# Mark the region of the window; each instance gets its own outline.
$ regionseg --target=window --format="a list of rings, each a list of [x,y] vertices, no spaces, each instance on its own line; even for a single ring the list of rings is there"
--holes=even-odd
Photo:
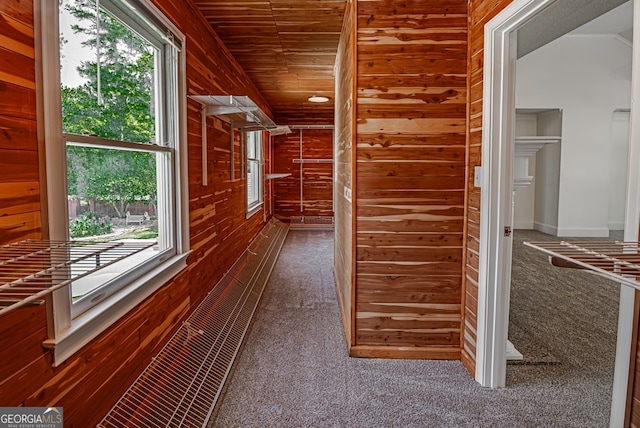
[[[250,216],[259,210],[263,202],[262,187],[263,180],[262,165],[262,131],[252,131],[246,133],[246,154],[247,164],[246,187],[247,209],[247,216]]]
[[[46,143],[47,181],[51,239],[119,243],[131,241],[143,243],[144,250],[72,282],[69,287],[54,292],[49,319],[51,324],[49,345],[56,349],[56,364],[154,291],[184,266],[188,243],[186,204],[182,202],[186,194],[184,134],[184,57],[181,53],[183,35],[147,0],[64,0],[53,2],[41,0],[39,4],[41,12],[42,48],[42,93]],[[96,266],[70,265],[73,275]]]

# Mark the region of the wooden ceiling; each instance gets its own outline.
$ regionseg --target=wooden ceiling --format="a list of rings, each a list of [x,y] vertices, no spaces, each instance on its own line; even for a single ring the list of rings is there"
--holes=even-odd
[[[334,82],[333,71],[345,7],[346,0],[193,0],[227,47],[249,75],[271,106],[277,124],[334,124]],[[322,95],[330,97],[330,101],[322,104],[309,102],[307,98],[313,95]]]

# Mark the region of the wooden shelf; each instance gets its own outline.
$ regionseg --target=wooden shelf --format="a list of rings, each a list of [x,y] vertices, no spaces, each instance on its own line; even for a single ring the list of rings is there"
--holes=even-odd
[[[293,175],[290,173],[273,173],[269,174],[265,174],[265,179],[267,180],[281,178],[287,177]]]
[[[333,159],[317,159],[311,158],[313,159],[293,159],[293,163],[308,164],[332,163],[333,163]]]

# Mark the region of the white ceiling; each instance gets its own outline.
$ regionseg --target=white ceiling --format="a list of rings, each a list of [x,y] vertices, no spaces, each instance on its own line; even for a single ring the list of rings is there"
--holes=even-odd
[[[627,32],[631,28],[632,12],[632,2],[628,0],[559,0],[554,2],[539,14],[534,17],[518,30],[518,39],[517,54],[519,58],[552,41],[574,30],[578,34],[618,34]],[[619,11],[618,7],[623,7]]]
[[[632,31],[633,25],[633,1],[628,1],[572,31],[570,34],[575,34],[579,35],[584,34],[615,34],[626,33]]]

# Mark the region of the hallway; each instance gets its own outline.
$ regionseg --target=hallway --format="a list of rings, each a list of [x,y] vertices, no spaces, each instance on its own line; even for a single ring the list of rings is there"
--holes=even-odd
[[[585,394],[585,388],[598,379],[577,379],[569,385],[561,375],[572,368],[570,364],[508,365],[508,387],[501,390],[484,390],[471,378],[459,361],[433,361],[362,359],[348,357],[346,349],[332,271],[333,236],[329,231],[290,231],[263,297],[252,327],[209,427],[514,427],[608,427],[608,399],[594,389],[594,394]]]

